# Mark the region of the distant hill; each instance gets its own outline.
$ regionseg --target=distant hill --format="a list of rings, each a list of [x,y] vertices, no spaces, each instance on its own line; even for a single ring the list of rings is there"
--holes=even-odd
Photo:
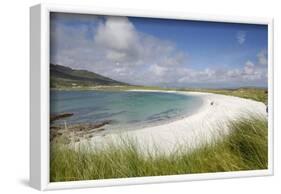
[[[51,88],[72,87],[81,87],[102,86],[115,86],[128,85],[128,84],[114,80],[104,76],[85,70],[77,70],[67,67],[60,65],[58,65],[50,64],[50,70]]]

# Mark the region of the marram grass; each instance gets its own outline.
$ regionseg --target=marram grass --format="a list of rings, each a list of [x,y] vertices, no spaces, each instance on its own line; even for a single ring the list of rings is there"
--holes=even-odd
[[[80,150],[74,150],[64,145],[57,143],[51,145],[50,157],[50,178],[52,182],[63,181],[90,180],[99,179],[150,176],[168,175],[215,172],[238,171],[246,170],[267,169],[268,161],[268,151],[267,147],[268,143],[267,134],[268,130],[266,118],[255,117],[248,119],[241,119],[230,124],[232,129],[230,134],[226,135],[211,143],[202,146],[189,152],[188,146],[184,147],[180,151],[170,155],[158,154],[149,154],[145,156],[138,151],[136,142],[129,141],[120,146],[111,144],[102,150],[94,150],[90,151]]]

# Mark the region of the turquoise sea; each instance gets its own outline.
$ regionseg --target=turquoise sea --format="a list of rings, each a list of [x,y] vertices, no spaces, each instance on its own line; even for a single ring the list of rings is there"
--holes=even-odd
[[[75,114],[74,115],[63,120],[55,121],[58,123],[66,121],[68,124],[87,123],[96,123],[106,121],[111,121],[110,128],[138,128],[146,126],[157,125],[164,122],[168,122],[191,114],[198,109],[198,107],[202,105],[202,100],[198,97],[172,93],[155,92],[123,91],[65,91],[51,90],[50,97],[50,110],[51,114],[56,114],[66,112]]]

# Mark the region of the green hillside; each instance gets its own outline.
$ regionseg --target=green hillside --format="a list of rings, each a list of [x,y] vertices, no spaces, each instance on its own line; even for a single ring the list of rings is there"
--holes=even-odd
[[[50,68],[51,88],[58,88],[77,87],[81,87],[102,86],[121,86],[128,85],[128,84],[120,82],[114,80],[98,74],[85,70],[77,70],[67,67],[60,65],[58,65],[50,64]]]

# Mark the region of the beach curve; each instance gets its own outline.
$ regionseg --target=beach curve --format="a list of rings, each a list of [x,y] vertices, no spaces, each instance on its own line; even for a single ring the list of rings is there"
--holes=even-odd
[[[263,117],[267,117],[266,106],[264,103],[237,97],[218,94],[198,92],[168,91],[158,90],[131,90],[129,91],[152,92],[161,92],[174,93],[186,95],[196,96],[201,98],[203,102],[196,112],[191,115],[182,118],[162,125],[152,126],[136,130],[123,131],[119,133],[111,133],[101,136],[95,136],[88,140],[84,140],[75,144],[78,146],[86,144],[95,149],[103,148],[108,142],[112,142],[118,144],[122,142],[122,137],[126,137],[126,139],[131,139],[137,142],[139,150],[143,152],[148,152],[152,153],[156,151],[165,154],[173,153],[183,145],[188,145],[188,148],[192,149],[214,140],[218,134],[226,134],[230,132],[229,123],[237,120],[241,118],[247,118],[256,115]]]

